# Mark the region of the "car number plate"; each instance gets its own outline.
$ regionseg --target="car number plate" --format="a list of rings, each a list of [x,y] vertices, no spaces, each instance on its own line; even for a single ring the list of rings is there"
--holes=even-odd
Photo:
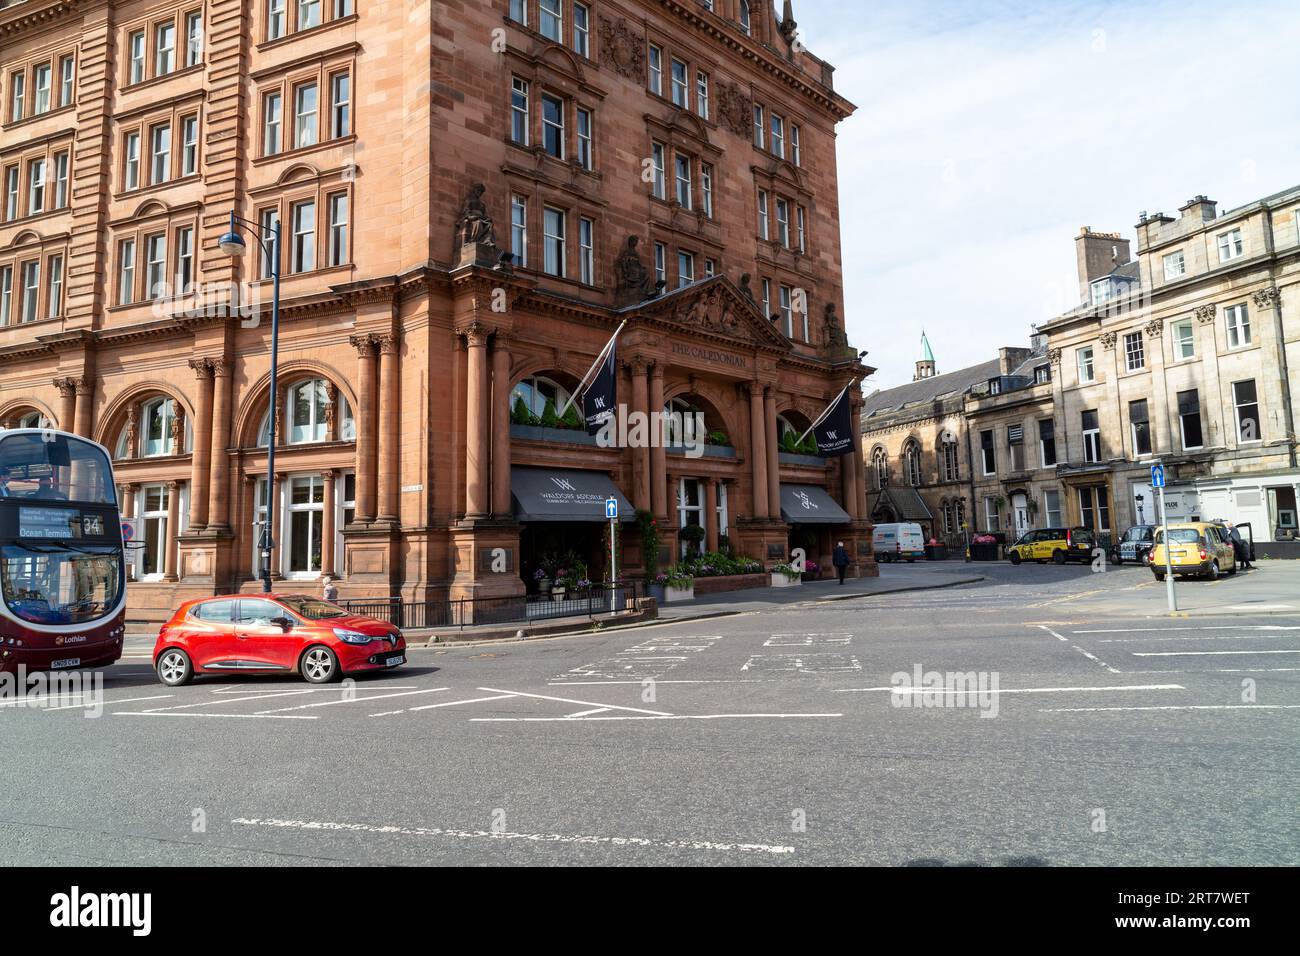
[[[391,656],[385,659],[385,666],[393,666],[401,664],[405,662],[405,658],[404,655],[394,655],[396,656]]]
[[[81,662],[80,658],[70,658],[68,659],[56,660],[51,662],[50,667],[52,669],[72,667],[79,666]]]

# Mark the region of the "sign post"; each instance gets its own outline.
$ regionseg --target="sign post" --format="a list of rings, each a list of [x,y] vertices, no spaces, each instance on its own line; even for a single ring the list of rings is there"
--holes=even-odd
[[[610,605],[611,614],[617,609],[617,526],[619,511],[619,505],[617,497],[608,497],[605,503],[605,512],[610,524]]]
[[[1165,497],[1165,473],[1162,463],[1156,463],[1151,466],[1151,486],[1158,491],[1160,512],[1162,524],[1162,535],[1165,548],[1165,576],[1168,610],[1175,613],[1178,609],[1175,592],[1174,576],[1172,572],[1171,545],[1169,537],[1169,525]]]

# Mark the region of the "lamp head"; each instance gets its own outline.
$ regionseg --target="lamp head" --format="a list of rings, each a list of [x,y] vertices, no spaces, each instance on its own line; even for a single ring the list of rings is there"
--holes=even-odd
[[[246,251],[246,244],[240,235],[233,228],[221,236],[218,241],[219,248],[225,253],[233,257],[241,256]]]

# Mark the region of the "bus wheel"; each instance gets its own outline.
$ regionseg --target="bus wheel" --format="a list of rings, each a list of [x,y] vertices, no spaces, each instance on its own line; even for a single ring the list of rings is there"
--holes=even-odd
[[[191,662],[187,654],[182,650],[175,648],[170,648],[163,653],[158,660],[156,667],[157,675],[163,684],[170,687],[181,686],[191,682],[193,675],[193,670]]]
[[[311,683],[318,684],[328,683],[337,678],[340,674],[337,657],[329,648],[317,644],[306,651],[300,661],[300,671],[305,680]]]

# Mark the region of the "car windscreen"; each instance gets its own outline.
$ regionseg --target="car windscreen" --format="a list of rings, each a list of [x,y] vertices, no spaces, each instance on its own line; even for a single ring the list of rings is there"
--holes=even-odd
[[[310,620],[323,620],[348,616],[349,612],[335,604],[319,599],[303,597],[282,597],[280,602],[303,618]]]

